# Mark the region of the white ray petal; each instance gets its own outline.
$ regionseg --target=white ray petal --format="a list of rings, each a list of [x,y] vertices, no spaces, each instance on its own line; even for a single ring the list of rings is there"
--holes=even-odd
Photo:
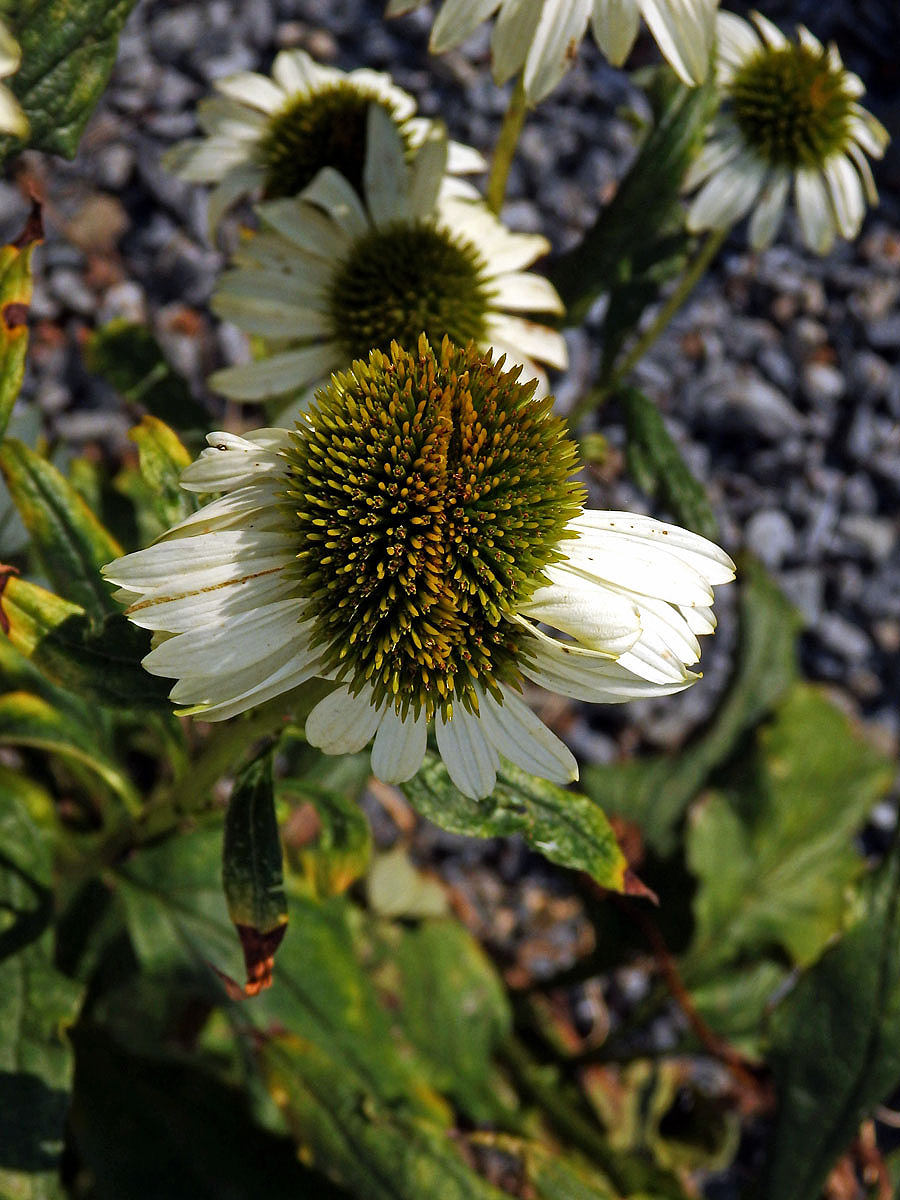
[[[253,72],[243,71],[215,81],[215,87],[220,93],[265,113],[275,113],[284,105],[285,99],[283,91],[268,78]]]
[[[440,712],[435,719],[435,733],[439,751],[453,783],[465,795],[473,799],[480,799],[489,795],[494,788],[499,761],[497,752],[487,739],[478,718],[467,712],[461,704],[455,704],[452,718],[448,722]]]
[[[402,721],[390,705],[382,718],[375,737],[371,758],[372,771],[378,778],[387,783],[400,783],[412,778],[422,765],[427,743],[427,722],[423,713],[415,718],[410,714]]]
[[[429,44],[430,53],[440,54],[465,40],[500,4],[501,0],[445,0],[433,26]]]
[[[622,66],[630,53],[638,34],[640,14],[637,0],[594,0],[592,16],[592,27],[595,39],[609,62],[616,66]]]
[[[829,201],[824,179],[818,169],[802,168],[795,171],[794,182],[795,202],[804,240],[809,248],[820,254],[827,253],[833,242],[836,230],[834,218]]]
[[[523,615],[568,634],[581,644],[614,659],[631,647],[641,635],[640,614],[634,600],[601,586],[587,584],[572,573],[548,568],[555,582],[537,589],[529,601],[519,606],[518,611]]]
[[[642,14],[664,56],[687,85],[698,84],[704,81],[708,70],[714,34],[715,0],[641,0]]]
[[[534,105],[547,96],[557,85],[572,64],[578,46],[584,36],[591,10],[591,0],[544,0],[538,27],[526,56],[523,80],[526,97]]]
[[[499,754],[524,770],[560,784],[568,783],[578,778],[578,767],[574,757],[561,740],[547,728],[544,724],[510,688],[501,685],[503,704],[499,704],[491,695],[483,695],[480,700],[480,715],[489,740]]]
[[[222,369],[214,373],[209,380],[210,386],[228,396],[239,400],[261,400],[303,388],[341,365],[341,352],[336,342],[328,341],[283,352],[255,362]]]
[[[327,754],[354,753],[362,749],[374,735],[380,723],[382,714],[371,703],[371,689],[364,689],[358,696],[353,696],[346,687],[339,686],[315,706],[307,718],[305,730],[307,741]]]
[[[495,277],[491,282],[492,302],[507,310],[527,312],[544,312],[562,315],[566,311],[561,299],[553,284],[544,277],[530,272],[512,272]]]

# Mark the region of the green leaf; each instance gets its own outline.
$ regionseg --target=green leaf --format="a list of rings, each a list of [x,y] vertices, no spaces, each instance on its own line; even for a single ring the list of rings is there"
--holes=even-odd
[[[0,744],[7,744],[34,747],[72,760],[88,768],[133,809],[138,809],[140,801],[131,783],[117,765],[105,756],[99,748],[91,729],[58,707],[37,695],[24,691],[10,691],[0,696]]]
[[[236,928],[244,954],[247,978],[246,995],[252,995],[271,985],[274,955],[286,931],[288,920],[283,882],[282,849],[276,817],[271,753],[267,752],[243,769],[237,779],[225,816],[223,848],[223,883],[230,917]]]
[[[438,1091],[451,1097],[458,1108],[479,1124],[510,1116],[510,1098],[504,1099],[493,1069],[493,1053],[511,1032],[512,1020],[508,999],[497,973],[474,938],[461,925],[449,920],[425,921],[412,930],[393,927],[383,934],[387,956],[376,978],[404,1032],[428,1066],[430,1081]]]
[[[763,1061],[765,1048],[764,1029],[766,1015],[775,995],[784,984],[788,972],[784,966],[769,960],[762,960],[750,964],[718,971],[706,981],[692,986],[691,997],[696,1012],[717,1034],[746,1058]]]
[[[50,680],[86,701],[116,708],[139,709],[153,708],[168,713],[172,709],[167,697],[172,682],[149,675],[139,664],[151,650],[150,632],[135,627],[121,612],[91,621],[83,609],[32,583],[11,576],[7,583],[0,601],[7,623],[10,642],[33,662]]]
[[[366,896],[369,908],[379,916],[399,918],[441,917],[447,915],[449,908],[447,894],[439,880],[414,866],[403,846],[399,844],[390,850],[376,855],[371,864],[366,880]]]
[[[276,784],[279,801],[292,807],[284,827],[284,847],[290,870],[289,882],[293,891],[320,899],[343,892],[365,873],[372,853],[372,838],[370,826],[356,799],[337,791],[317,787],[308,780],[291,777]],[[366,754],[361,771],[367,776],[370,770]]]
[[[73,158],[81,133],[105,86],[115,60],[118,37],[135,0],[18,0],[12,15],[11,30],[21,45],[22,63],[17,73],[8,82],[29,118],[30,130],[26,145]],[[24,145],[12,137],[0,137],[0,163]]]
[[[441,1126],[421,1117],[415,1118],[406,1106],[387,1102],[377,1091],[368,1089],[348,1065],[311,1042],[296,1035],[285,1035],[264,1041],[258,1055],[269,1087],[301,1148],[302,1157],[356,1195],[372,1200],[419,1200],[423,1197],[438,1197],[442,1200],[501,1200],[503,1194],[475,1174],[463,1161]]]
[[[779,1097],[764,1200],[817,1200],[830,1169],[874,1107],[900,1084],[900,855],[895,848],[874,882],[865,916],[819,959],[776,1012],[772,1025],[772,1047],[770,1057]]]
[[[779,705],[771,725],[762,730],[757,747],[741,764],[740,789],[731,796],[712,794],[695,809],[688,832],[687,858],[700,883],[694,901],[695,937],[682,967],[684,975],[708,977],[722,964],[779,945],[801,966],[814,960],[847,919],[848,887],[862,873],[863,861],[851,840],[878,798],[891,786],[894,765],[865,739],[860,731],[815,688],[798,684]]]
[[[644,289],[638,303],[631,304],[634,322],[656,293],[659,276],[659,265],[675,257],[681,244],[676,231],[681,222],[680,188],[686,171],[699,148],[716,94],[713,81],[695,89],[679,84],[673,74],[664,69],[657,73],[657,81],[665,93],[656,105],[657,121],[645,140],[636,161],[620,185],[614,198],[600,213],[595,224],[576,248],[557,259],[550,275],[568,309],[567,323],[579,324],[593,301],[601,294],[638,282]],[[616,340],[621,341],[624,332],[619,330]]]
[[[27,1200],[46,1200],[62,1193],[58,1183],[58,1168],[72,1076],[72,1056],[64,1030],[75,1021],[81,1004],[81,988],[55,969],[53,959],[50,841],[40,833],[14,795],[0,787],[0,956],[3,984],[0,990],[0,1194]]]
[[[180,488],[181,474],[191,462],[191,455],[172,429],[154,416],[146,415],[138,426],[130,430],[129,437],[138,447],[141,476],[147,488],[152,510],[163,528],[167,529],[191,515],[198,508],[197,495]]]
[[[760,565],[748,558],[741,560],[740,641],[735,671],[728,691],[708,729],[677,755],[665,754],[619,765],[589,766],[583,772],[584,790],[608,811],[638,824],[646,841],[660,856],[670,854],[676,847],[676,827],[691,801],[700,791],[712,773],[730,758],[742,738],[771,708],[788,689],[796,675],[795,640],[800,621],[792,607]]]
[[[43,236],[39,206],[35,203],[31,216],[21,234],[12,244],[0,248],[0,442],[5,434],[11,413],[23,382],[28,341],[27,317],[32,295],[32,272],[31,261],[34,249]]]
[[[638,486],[651,497],[656,498],[673,513],[679,523],[705,537],[716,540],[718,533],[717,524],[704,487],[692,474],[666,427],[659,410],[642,392],[633,388],[624,388],[616,394],[624,413],[627,437],[626,454],[628,468]]]
[[[89,336],[84,351],[87,369],[103,377],[129,402],[145,408],[154,417],[178,430],[205,429],[209,420],[207,412],[192,396],[187,382],[171,368],[151,330],[144,325],[116,318]]]
[[[479,801],[468,799],[453,785],[442,762],[430,753],[417,775],[401,787],[412,805],[424,816],[449,832],[479,837],[520,835],[532,847],[556,863],[587,872],[602,886],[618,891],[623,891],[626,862],[603,810],[590,798],[536,778],[504,761],[498,774],[496,788],[489,798]]]
[[[94,1029],[79,1029],[75,1041],[77,1060],[72,1122],[75,1147],[93,1185],[91,1195],[121,1199],[163,1197],[167,1200],[221,1200],[225,1197],[264,1197],[268,1200],[295,1200],[311,1196],[319,1200],[352,1200],[322,1177],[300,1165],[292,1141],[264,1131],[252,1121],[245,1094],[203,1071],[195,1056],[192,1062],[154,1061],[114,1044],[109,1036]]]
[[[122,550],[63,476],[48,462],[19,441],[9,440],[0,447],[0,467],[14,502],[32,538],[32,546],[44,572],[60,594],[80,605],[92,616],[119,612],[108,586],[100,575],[100,567],[122,554]]]

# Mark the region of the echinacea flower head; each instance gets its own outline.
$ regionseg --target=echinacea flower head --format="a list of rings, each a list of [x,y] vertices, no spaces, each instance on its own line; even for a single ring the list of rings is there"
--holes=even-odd
[[[29,128],[28,119],[12,92],[4,85],[0,83],[0,134],[9,134],[19,138],[26,138]],[[21,60],[21,53],[19,45],[9,32],[5,25],[0,20],[0,79],[12,76],[18,70]]]
[[[326,753],[357,753],[373,739],[372,770],[387,783],[410,779],[423,762],[429,728],[455,785],[470,797],[489,795],[502,756],[531,772],[564,783],[578,776],[574,757],[525,705],[519,693],[525,679],[582,700],[613,702],[680,691],[697,678],[688,668],[699,656],[697,636],[713,630],[712,587],[734,575],[729,557],[707,540],[644,516],[584,511],[576,451],[549,399],[535,399],[533,386],[470,344],[459,349],[446,338],[436,352],[423,335],[412,352],[396,344],[334,376],[293,430],[267,429],[240,437],[218,432],[182,479],[189,491],[224,493],[148,547],[106,566],[132,621],[156,633],[145,669],[177,680],[170,698],[210,721],[223,720],[318,677],[333,681],[334,689],[313,708],[306,721],[306,739]]]
[[[423,332],[438,346],[445,335],[461,346],[470,341],[507,355],[508,365],[520,364],[547,389],[538,361],[563,369],[566,364],[566,345],[561,333],[519,315],[537,312],[561,313],[564,306],[546,278],[522,270],[550,247],[544,237],[509,232],[485,205],[446,194],[442,189],[446,142],[436,129],[409,164],[393,122],[372,107],[362,199],[341,174],[326,167],[300,197],[257,206],[263,232],[249,239],[235,260],[239,265],[222,276],[211,306],[247,332],[264,336],[269,352],[253,362],[223,369],[211,376],[211,385],[234,399],[253,400],[301,394],[278,420],[292,419],[313,387],[375,348],[387,350],[393,340],[412,350]]]
[[[835,44],[825,47],[801,25],[794,43],[767,19],[753,12],[753,24],[729,13],[718,14],[718,80],[723,99],[707,143],[687,177],[686,190],[699,189],[689,208],[688,226],[695,230],[728,228],[753,209],[749,229],[750,245],[759,249],[771,243],[781,223],[791,186],[804,241],[813,251],[826,254],[837,234],[852,239],[859,231],[867,202],[877,203],[877,193],[867,157],[881,158],[889,138],[883,126],[857,102],[865,89],[858,77],[845,68]]]
[[[245,70],[214,82],[218,94],[199,103],[197,117],[206,137],[180,142],[164,156],[164,165],[187,181],[216,185],[209,198],[209,228],[215,229],[225,211],[242,196],[276,199],[298,195],[325,166],[340,172],[359,193],[365,156],[368,108],[374,104],[393,121],[408,156],[422,143],[433,123],[416,115],[416,103],[409,94],[394,85],[387,74],[363,68],[348,72],[316,63],[305,51],[297,49],[281,51],[274,60],[271,77]],[[463,192],[468,186],[454,176],[486,169],[484,161],[475,150],[458,143],[450,143],[448,168],[451,178]]]
[[[481,22],[499,10],[491,41],[493,76],[499,85],[521,70],[527,102],[535,105],[555,88],[574,60],[574,51],[591,21],[596,42],[614,65],[623,64],[635,43],[642,15],[666,58],[686,85],[698,84],[706,78],[712,47],[717,0],[473,0],[444,0],[432,30],[430,50],[439,54],[463,42]],[[387,16],[397,16],[419,6],[425,0],[389,0]]]

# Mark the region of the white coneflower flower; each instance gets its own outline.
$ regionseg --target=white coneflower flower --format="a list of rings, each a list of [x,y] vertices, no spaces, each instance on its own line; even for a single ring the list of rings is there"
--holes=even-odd
[[[226,493],[144,549],[105,567],[135,623],[156,632],[156,644],[143,664],[153,674],[178,678],[170,698],[209,720],[223,720],[319,676],[337,683],[306,719],[306,738],[327,753],[356,753],[373,738],[372,769],[386,783],[408,780],[422,764],[429,727],[454,783],[469,797],[491,793],[501,755],[531,772],[562,783],[578,776],[574,757],[521,700],[523,678],[584,701],[611,702],[677,692],[698,678],[687,669],[699,656],[698,636],[714,629],[712,584],[732,579],[732,562],[715,545],[696,535],[640,515],[583,511],[575,448],[551,405],[471,344],[463,350],[446,340],[436,354],[423,336],[412,353],[393,345],[389,356],[377,350],[331,380],[293,432],[270,428],[241,437],[217,432],[182,480],[189,491]]]
[[[28,119],[12,92],[4,85],[0,83],[0,134],[10,134],[19,138],[26,138],[29,128]],[[21,61],[21,51],[17,42],[8,31],[4,24],[0,20],[0,80],[13,75],[19,68]]]
[[[415,116],[416,104],[410,95],[394,85],[387,74],[363,68],[348,73],[317,63],[301,49],[281,51],[274,60],[271,77],[244,71],[214,82],[218,94],[199,103],[198,120],[206,136],[179,143],[164,156],[164,164],[180,177],[195,183],[216,184],[209,201],[209,222],[212,230],[230,205],[245,194],[273,199],[298,195],[325,166],[339,171],[360,192],[369,105],[375,104],[394,121],[408,155],[423,143],[434,122]],[[450,176],[485,170],[484,158],[475,150],[458,143],[450,143],[448,169]],[[453,180],[461,192],[470,186]]]
[[[563,305],[548,279],[522,270],[550,247],[545,237],[509,232],[485,206],[442,193],[446,142],[436,131],[408,165],[396,127],[377,107],[370,110],[367,156],[363,184],[364,203],[343,176],[326,167],[300,197],[259,205],[262,233],[250,239],[235,260],[241,265],[222,276],[211,307],[249,333],[263,335],[273,351],[256,361],[220,370],[211,377],[210,384],[235,400],[256,400],[304,392],[376,347],[386,350],[394,340],[411,349],[423,331],[435,345],[446,335],[459,345],[470,341],[506,354],[509,365],[520,364],[547,389],[538,361],[563,369],[568,361],[562,334],[517,314],[531,312],[562,313]],[[306,400],[293,403],[278,420],[293,419]]]
[[[749,240],[756,249],[771,244],[780,225],[791,185],[804,240],[813,251],[827,253],[837,232],[849,239],[857,235],[868,203],[877,203],[877,194],[866,154],[880,158],[889,138],[882,125],[857,102],[865,89],[857,76],[845,69],[835,44],[824,47],[806,28],[798,26],[796,43],[788,40],[770,21],[753,12],[754,25],[728,12],[718,15],[718,79],[723,100],[707,144],[688,175],[685,190],[700,189],[690,206],[687,225],[694,230],[729,228],[755,206],[750,222]]]
[[[522,69],[526,99],[534,105],[555,88],[574,60],[575,50],[585,32],[590,18],[596,41],[612,63],[620,66],[629,54],[637,36],[641,15],[646,21],[664,56],[687,85],[703,82],[707,73],[713,38],[713,18],[719,0],[474,0],[445,0],[432,30],[430,50],[439,54],[464,41],[481,22],[500,9],[491,40],[493,75],[499,85]],[[387,16],[397,16],[419,6],[425,0],[389,0]]]

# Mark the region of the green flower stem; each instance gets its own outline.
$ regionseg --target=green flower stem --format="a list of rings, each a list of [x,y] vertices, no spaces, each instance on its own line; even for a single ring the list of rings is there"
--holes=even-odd
[[[525,92],[522,76],[519,75],[508,107],[505,114],[492,159],[486,191],[486,199],[489,207],[495,214],[499,214],[504,202],[508,177],[515,151],[527,111]]]
[[[638,338],[614,370],[608,382],[590,390],[574,405],[568,417],[569,427],[574,429],[587,413],[593,410],[618,389],[638,363],[663,333],[689,296],[720,249],[730,229],[712,230],[706,237],[699,251],[682,276],[678,284],[669,296],[650,325]]]
[[[520,1087],[536,1101],[558,1132],[595,1162],[602,1169],[616,1189],[624,1193],[632,1190],[619,1161],[598,1127],[576,1110],[559,1084],[556,1071],[551,1072],[534,1061],[519,1041],[510,1036],[499,1048],[499,1054]]]
[[[154,839],[171,831],[186,819],[213,808],[211,793],[217,781],[240,765],[255,745],[263,739],[278,734],[289,719],[302,721],[311,709],[334,686],[324,681],[314,680],[259,707],[241,719],[217,725],[198,756],[176,781],[171,791],[157,803],[146,807],[136,825],[135,839],[139,844]]]

